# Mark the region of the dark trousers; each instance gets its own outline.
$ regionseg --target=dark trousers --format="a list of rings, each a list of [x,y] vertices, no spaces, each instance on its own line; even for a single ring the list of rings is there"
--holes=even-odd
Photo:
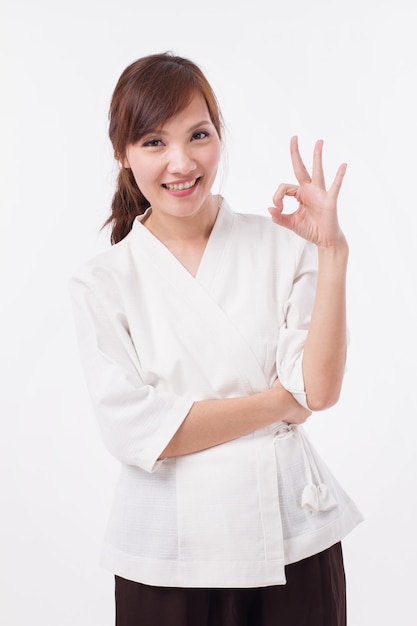
[[[222,589],[153,587],[130,581],[116,576],[115,592],[116,602],[116,626],[346,626],[346,587],[341,544],[337,543],[327,550],[286,567],[287,585],[256,588],[232,588]]]

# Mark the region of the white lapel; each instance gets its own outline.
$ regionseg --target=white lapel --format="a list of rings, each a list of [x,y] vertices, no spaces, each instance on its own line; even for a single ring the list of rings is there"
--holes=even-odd
[[[178,301],[181,302],[182,324],[187,335],[184,340],[188,346],[195,345],[195,357],[201,367],[206,355],[211,352],[211,358],[207,358],[207,378],[215,377],[215,373],[210,371],[213,367],[213,352],[216,351],[216,361],[222,363],[222,371],[229,371],[232,379],[240,383],[238,392],[247,394],[266,389],[268,385],[263,371],[250,347],[218,304],[210,295],[210,288],[223,255],[227,250],[235,223],[234,214],[227,205],[223,202],[202,258],[196,277],[194,278],[161,242],[155,237],[141,223],[135,223],[133,243],[135,247],[134,254],[141,267],[153,268],[157,275],[153,274],[153,279],[160,287],[159,291],[163,293],[163,298],[167,303],[175,301],[174,310],[178,308]],[[216,338],[215,345],[210,340],[211,336]]]

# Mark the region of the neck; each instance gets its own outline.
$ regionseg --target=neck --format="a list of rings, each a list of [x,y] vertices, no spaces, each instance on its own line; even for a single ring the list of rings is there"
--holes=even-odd
[[[150,232],[166,245],[171,243],[207,241],[216,220],[221,200],[220,196],[210,196],[204,208],[194,215],[181,217],[174,216],[157,211],[152,211],[144,223]]]

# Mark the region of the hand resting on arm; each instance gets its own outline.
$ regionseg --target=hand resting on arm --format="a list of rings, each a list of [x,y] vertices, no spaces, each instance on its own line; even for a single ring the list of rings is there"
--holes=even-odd
[[[278,421],[285,421],[289,423],[303,423],[312,413],[301,406],[287,390],[277,380],[269,390],[248,396],[235,398],[207,400],[195,402],[179,429],[161,454],[161,458],[177,456],[196,452],[237,438]]]

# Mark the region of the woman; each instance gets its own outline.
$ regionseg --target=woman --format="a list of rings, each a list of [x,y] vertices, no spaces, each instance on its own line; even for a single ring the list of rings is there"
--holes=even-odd
[[[191,61],[164,53],[138,59],[123,72],[115,88],[110,109],[110,137],[121,169],[112,205],[112,247],[84,265],[71,284],[86,377],[106,445],[122,466],[103,551],[103,565],[116,575],[116,622],[118,626],[250,625],[263,626],[342,626],[345,622],[345,583],[340,541],[361,519],[360,512],[325,467],[299,426],[316,410],[326,409],[337,401],[342,383],[346,351],[345,284],[348,247],[337,220],[336,202],[346,167],[342,164],[330,189],[325,188],[322,166],[322,141],[316,142],[311,178],[300,157],[296,137],[291,140],[291,156],[298,185],[280,184],[269,217],[234,213],[220,196],[212,195],[222,144],[222,119],[216,99],[201,70]],[[283,200],[291,195],[300,203],[294,214],[283,214]]]

